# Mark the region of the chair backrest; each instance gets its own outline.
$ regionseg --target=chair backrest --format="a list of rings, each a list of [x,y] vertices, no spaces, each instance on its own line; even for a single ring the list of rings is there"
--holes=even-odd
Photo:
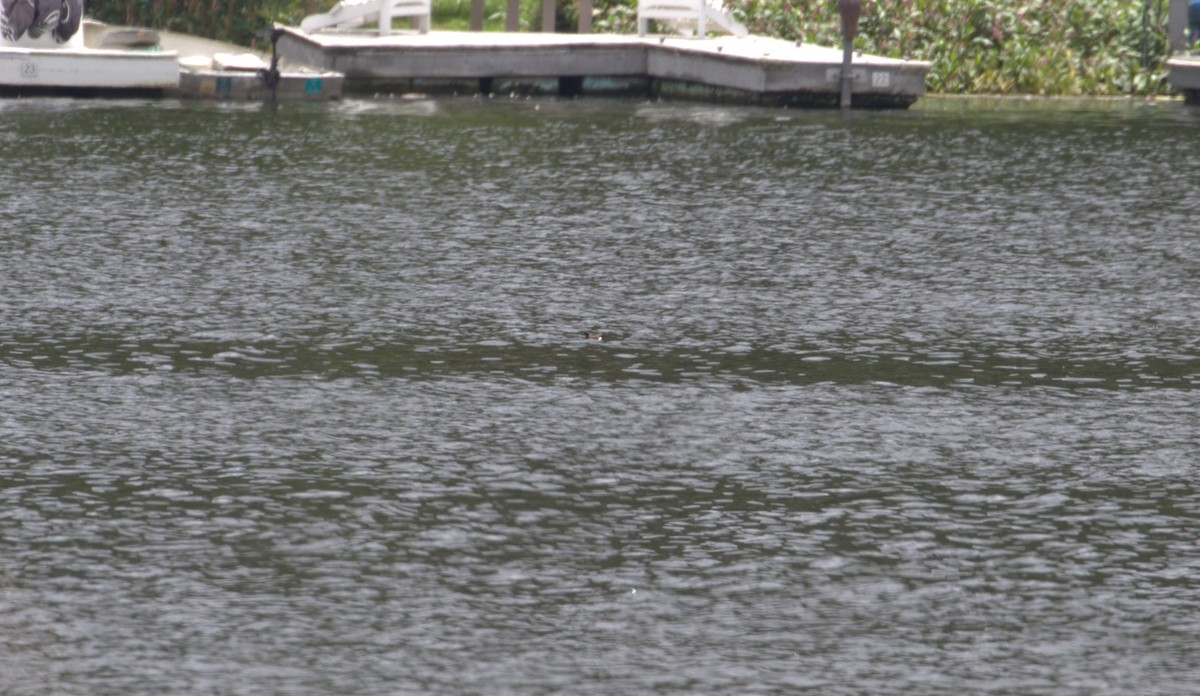
[[[735,21],[730,13],[716,0],[712,4],[706,0],[638,0],[638,32],[642,37],[648,32],[648,21],[653,20],[673,25],[678,31],[695,27],[696,33],[700,38],[706,36],[710,23],[716,28],[740,37],[748,34],[747,28]]]
[[[303,19],[300,25],[301,30],[310,33],[329,28],[351,28],[377,21],[380,35],[385,35],[390,32],[392,19],[398,17],[412,17],[416,19],[418,29],[423,33],[428,32],[431,9],[430,0],[343,0],[327,12],[308,16]]]

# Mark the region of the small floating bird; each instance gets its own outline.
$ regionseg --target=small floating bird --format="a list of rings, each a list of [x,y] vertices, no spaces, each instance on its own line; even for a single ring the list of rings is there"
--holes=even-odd
[[[583,334],[586,339],[592,341],[601,341],[605,340],[605,334],[602,332],[592,330],[594,331],[585,331]]]

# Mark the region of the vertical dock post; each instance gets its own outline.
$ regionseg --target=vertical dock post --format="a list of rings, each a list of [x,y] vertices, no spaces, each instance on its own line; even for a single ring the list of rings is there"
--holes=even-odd
[[[593,4],[592,0],[578,0],[578,33],[583,34],[590,34],[592,31],[592,24]]]
[[[506,16],[505,21],[506,32],[518,32],[520,29],[520,0],[507,0]]]
[[[841,86],[840,107],[847,110],[851,107],[853,73],[851,68],[853,51],[853,42],[856,35],[862,8],[861,0],[838,0],[838,9],[841,19],[841,26],[843,37],[843,58],[841,76]]]
[[[556,4],[556,0],[542,0],[542,21],[541,31],[545,33],[555,33]]]
[[[470,31],[479,32],[483,31],[485,7],[484,0],[472,0],[471,6],[470,23]]]
[[[390,2],[385,1],[380,3],[379,8],[379,14],[378,29],[380,37],[389,35],[392,27],[392,8]]]
[[[1188,23],[1187,16],[1187,10],[1188,0],[1170,0],[1168,11],[1168,35],[1171,52],[1176,52],[1185,50],[1189,48],[1187,40]]]

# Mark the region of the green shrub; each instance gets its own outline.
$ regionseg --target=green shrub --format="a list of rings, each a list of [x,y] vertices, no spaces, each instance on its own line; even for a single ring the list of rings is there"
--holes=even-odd
[[[247,46],[262,45],[261,33],[275,21],[294,24],[306,15],[326,9],[335,3],[325,0],[89,0],[86,5],[88,15],[100,21],[115,24],[137,25],[204,36]]]
[[[872,54],[929,60],[932,64],[927,87],[934,92],[1112,95],[1126,93],[1158,93],[1166,91],[1164,64],[1169,52],[1166,30],[1167,0],[866,0],[856,48]],[[735,14],[756,33],[835,46],[840,45],[840,25],[833,0],[728,0]]]

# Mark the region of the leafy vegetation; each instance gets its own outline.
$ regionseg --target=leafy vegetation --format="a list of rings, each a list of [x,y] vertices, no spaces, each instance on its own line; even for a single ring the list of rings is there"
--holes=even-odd
[[[1019,93],[1040,95],[1150,93],[1166,91],[1164,62],[1169,53],[1166,0],[867,0],[855,47],[869,53],[931,61],[928,87],[931,91],[955,93]],[[834,3],[824,0],[734,0],[734,10],[753,32],[828,45],[840,45],[839,23]]]
[[[864,13],[855,47],[869,53],[931,61],[927,88],[936,93],[1016,93],[1046,95],[1154,94],[1166,91],[1164,62],[1169,53],[1166,31],[1167,0],[864,0]],[[262,45],[260,32],[273,21],[295,24],[305,15],[327,9],[335,0],[92,0],[88,7],[91,15],[107,22],[138,24],[208,36],[246,45]],[[835,0],[726,0],[725,4],[753,33],[832,46],[841,45]],[[636,30],[636,0],[595,0],[595,31],[626,33]],[[471,0],[434,0],[433,20],[436,28],[467,29]],[[485,0],[485,30],[502,30],[506,0]],[[521,29],[531,31],[540,27],[540,1],[521,0]],[[576,25],[574,3],[565,3],[555,21],[560,31]]]
[[[307,14],[324,11],[337,0],[87,0],[85,7],[89,16],[108,23],[144,26],[199,35],[247,46],[263,45],[263,31],[274,22],[297,23]]]

